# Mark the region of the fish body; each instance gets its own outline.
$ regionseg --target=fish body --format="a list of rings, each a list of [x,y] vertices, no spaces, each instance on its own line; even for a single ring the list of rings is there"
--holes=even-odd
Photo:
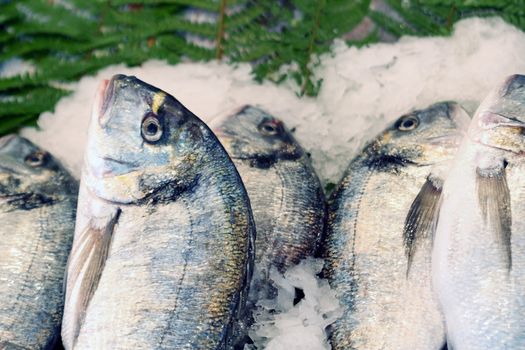
[[[73,239],[77,190],[77,183],[60,165],[52,156],[22,137],[11,135],[0,138],[0,305],[0,349],[50,349],[59,337],[63,308],[63,279],[68,255]]]
[[[255,231],[248,198],[240,178],[227,154],[208,127],[174,98],[134,77],[119,75],[102,84],[93,112],[81,184],[75,238],[69,262],[65,313],[62,335],[66,349],[230,349],[239,326],[235,324],[242,314],[252,270]]]
[[[445,338],[443,318],[431,287],[431,254],[432,240],[430,232],[432,217],[440,197],[441,173],[455,153],[463,129],[468,123],[468,116],[456,103],[439,103],[403,116],[374,140],[351,163],[338,187],[330,199],[327,234],[322,247],[322,254],[326,261],[324,274],[339,297],[344,313],[331,327],[330,336],[333,349],[439,349],[444,345]]]
[[[283,274],[288,268],[297,264],[300,260],[313,255],[323,233],[325,214],[325,200],[322,187],[306,153],[281,121],[258,108],[246,105],[233,115],[229,116],[214,128],[219,139],[225,147],[237,167],[249,195],[257,230],[256,249],[256,266],[257,286],[253,288],[258,297],[271,297],[273,290],[269,276],[271,268]]]
[[[510,77],[487,97],[478,108],[445,183],[436,231],[433,258],[434,285],[446,319],[449,348],[457,349],[525,349],[525,229],[525,159],[524,155],[525,145],[525,76]]]

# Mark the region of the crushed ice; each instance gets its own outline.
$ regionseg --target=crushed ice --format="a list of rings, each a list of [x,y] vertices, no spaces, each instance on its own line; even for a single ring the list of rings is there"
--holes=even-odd
[[[452,35],[447,38],[425,38],[405,37],[394,43],[381,43],[362,48],[349,48],[342,42],[335,43],[331,54],[324,55],[314,73],[316,77],[324,81],[318,98],[299,98],[296,94],[297,88],[291,81],[279,86],[266,82],[260,85],[252,80],[249,65],[245,64],[234,67],[223,63],[183,63],[173,67],[158,61],[145,62],[141,67],[129,68],[120,65],[106,68],[93,77],[84,77],[77,83],[74,94],[59,101],[54,113],[42,113],[38,123],[40,130],[25,128],[21,133],[56,155],[78,178],[81,168],[83,151],[91,106],[98,82],[117,73],[134,75],[172,94],[203,120],[209,121],[246,104],[254,104],[283,119],[290,128],[295,128],[297,138],[312,155],[314,165],[323,183],[336,183],[347,165],[363,144],[401,114],[443,100],[456,100],[471,112],[490,88],[509,74],[525,72],[525,33],[497,18],[480,19],[474,18],[458,22]],[[263,344],[268,349],[329,349],[323,328],[337,316],[337,304],[326,282],[316,277],[322,265],[321,260],[309,260],[290,270],[284,276],[272,275],[280,287],[277,301],[260,301],[261,308],[252,332],[257,344]],[[304,298],[294,306],[295,288],[304,290]],[[6,68],[11,72],[30,69],[11,63]],[[274,307],[278,312],[265,312]]]

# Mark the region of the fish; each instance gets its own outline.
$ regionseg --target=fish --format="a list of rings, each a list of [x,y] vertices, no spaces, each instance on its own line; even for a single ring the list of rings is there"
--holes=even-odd
[[[320,253],[325,260],[325,266],[322,273],[336,293],[342,308],[342,316],[329,327],[328,332],[333,349],[441,349],[445,342],[445,329],[444,320],[431,286],[431,263],[432,231],[444,176],[464,134],[470,119],[467,113],[456,102],[443,102],[403,115],[372,141],[352,160],[341,181],[329,200],[327,231]]]
[[[525,349],[525,233],[525,156],[525,75],[512,75],[496,86],[486,97],[476,111],[465,138],[443,186],[443,196],[438,215],[432,265],[434,286],[446,320],[449,349]]]
[[[212,128],[234,162],[240,174],[249,196],[257,231],[255,265],[255,273],[252,286],[252,302],[264,298],[274,298],[276,291],[269,274],[272,269],[282,274],[305,258],[314,255],[319,244],[324,228],[326,208],[323,188],[313,168],[309,157],[281,120],[254,106],[246,105],[230,116],[213,121]]]
[[[82,171],[74,242],[68,263],[65,305],[62,338],[66,349],[230,349],[243,330],[242,320],[253,267],[255,228],[247,194],[240,177],[228,155],[208,126],[171,95],[133,76],[116,75],[101,83],[95,99]]]
[[[63,307],[63,281],[68,255],[73,239],[78,183],[50,153],[38,147],[25,138],[12,134],[0,138],[0,317],[0,349],[50,349],[59,341]]]

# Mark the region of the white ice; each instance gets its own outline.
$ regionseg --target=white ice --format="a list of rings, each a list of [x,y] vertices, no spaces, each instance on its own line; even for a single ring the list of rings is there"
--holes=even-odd
[[[117,73],[132,74],[172,94],[206,122],[246,104],[257,105],[285,121],[290,128],[296,127],[296,137],[312,155],[315,168],[324,183],[338,181],[349,162],[365,142],[402,114],[442,100],[456,100],[472,112],[486,93],[506,76],[515,73],[525,73],[525,33],[497,18],[485,19],[474,18],[458,22],[451,37],[429,38],[405,37],[393,44],[376,44],[359,49],[349,48],[342,42],[335,43],[332,53],[322,56],[320,66],[313,71],[316,77],[324,81],[318,98],[301,98],[296,95],[298,88],[291,81],[279,86],[269,82],[259,84],[253,81],[247,64],[235,66],[217,62],[203,63],[185,63],[173,66],[157,61],[147,62],[140,67],[112,66],[101,71],[94,77],[84,77],[78,82],[72,95],[61,100],[53,113],[42,113],[38,123],[41,129],[25,128],[22,133],[60,158],[75,176],[79,176],[91,104],[99,81]],[[325,282],[317,280],[314,276],[319,267],[318,263],[311,262],[290,272],[283,278],[276,276],[281,292],[278,306],[282,312],[269,320],[262,315],[254,329],[255,337],[266,344],[268,349],[327,349],[326,336],[321,330],[334,315],[334,302],[327,301],[330,294]],[[303,286],[306,298],[294,307],[290,295],[291,286]]]

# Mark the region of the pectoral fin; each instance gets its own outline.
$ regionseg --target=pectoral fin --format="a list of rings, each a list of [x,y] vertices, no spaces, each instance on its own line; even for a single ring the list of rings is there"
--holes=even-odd
[[[483,218],[485,223],[494,233],[497,241],[501,247],[502,251],[502,256],[509,272],[512,267],[511,241],[512,225],[512,221],[510,195],[509,189],[507,184],[505,166],[486,169],[477,168],[477,184],[478,198]]]
[[[82,325],[84,321],[87,308],[97,288],[108,254],[114,229],[118,221],[121,209],[117,209],[113,215],[109,216],[106,223],[102,225],[90,222],[75,241],[69,258],[65,285],[66,287],[66,306],[70,311],[62,327],[64,343],[68,343],[70,349],[71,348],[79,334]]]
[[[442,180],[429,174],[426,181],[418,194],[414,200],[406,217],[403,235],[405,249],[405,253],[407,258],[407,278],[409,273],[415,252],[422,239],[432,236],[433,227],[437,216],[442,187]]]

